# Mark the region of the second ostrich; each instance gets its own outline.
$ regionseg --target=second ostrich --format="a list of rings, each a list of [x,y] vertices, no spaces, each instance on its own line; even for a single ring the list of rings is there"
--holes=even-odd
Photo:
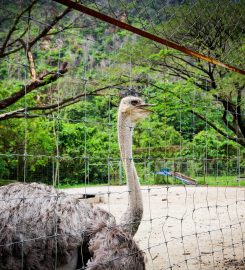
[[[132,138],[133,130],[137,122],[146,117],[151,112],[147,109],[151,104],[145,104],[141,98],[129,96],[122,99],[119,107],[118,118],[118,135],[121,157],[126,175],[129,192],[128,199],[128,208],[117,225],[114,216],[98,207],[93,206],[44,184],[33,183],[29,184],[16,183],[0,188],[0,270],[15,270],[19,269],[32,270],[49,270],[53,269],[64,270],[84,269],[89,270],[145,270],[144,254],[138,247],[133,238],[139,227],[143,213],[143,205],[139,182],[132,156]]]

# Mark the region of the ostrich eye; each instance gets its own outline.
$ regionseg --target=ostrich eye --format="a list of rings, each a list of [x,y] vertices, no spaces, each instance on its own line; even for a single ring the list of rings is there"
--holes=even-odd
[[[131,103],[131,105],[135,106],[139,104],[139,101],[135,100],[132,100]]]

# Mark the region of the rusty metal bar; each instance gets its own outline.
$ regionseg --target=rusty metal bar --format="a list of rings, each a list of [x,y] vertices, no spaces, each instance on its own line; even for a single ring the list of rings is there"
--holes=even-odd
[[[222,62],[214,58],[206,56],[202,54],[192,50],[173,42],[150,33],[130,25],[118,20],[111,17],[89,8],[81,4],[74,2],[70,0],[52,0],[64,5],[81,12],[94,17],[101,20],[116,26],[120,28],[125,29],[131,32],[164,45],[182,52],[186,54],[206,61],[211,63],[225,68],[238,73],[245,75],[245,71],[243,70]]]

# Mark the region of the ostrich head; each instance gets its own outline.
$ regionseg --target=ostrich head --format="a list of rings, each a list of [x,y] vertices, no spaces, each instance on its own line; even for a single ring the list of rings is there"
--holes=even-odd
[[[125,118],[128,118],[133,126],[141,120],[148,116],[151,111],[148,108],[151,106],[153,106],[153,104],[146,104],[143,99],[139,98],[140,97],[129,96],[122,99],[119,108],[119,113],[123,114]]]

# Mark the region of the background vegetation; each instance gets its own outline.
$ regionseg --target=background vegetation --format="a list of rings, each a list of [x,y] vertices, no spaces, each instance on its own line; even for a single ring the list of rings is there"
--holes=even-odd
[[[245,80],[244,76],[218,67],[212,64],[192,58],[171,49],[164,47],[83,15],[50,1],[35,1],[14,2],[2,3],[0,14],[0,59],[0,178],[3,184],[9,181],[34,181],[65,185],[106,183],[113,184],[122,184],[124,180],[117,142],[116,128],[117,108],[121,97],[128,94],[140,94],[148,101],[157,105],[151,117],[136,128],[134,139],[134,155],[142,183],[165,183],[173,180],[153,175],[162,168],[169,168],[197,179],[200,184],[229,185],[244,184],[245,166],[245,103],[244,92]],[[244,1],[208,1],[200,0],[193,3],[182,1],[155,1],[150,4],[146,1],[135,2],[124,1],[127,8],[122,12],[120,5],[115,2],[106,11],[118,15],[120,19],[139,27],[147,26],[148,31],[159,34],[183,45],[188,46],[206,55],[210,55],[225,62],[244,68],[245,51],[244,42]],[[102,1],[97,1],[92,4],[86,3],[94,9],[106,4]]]

